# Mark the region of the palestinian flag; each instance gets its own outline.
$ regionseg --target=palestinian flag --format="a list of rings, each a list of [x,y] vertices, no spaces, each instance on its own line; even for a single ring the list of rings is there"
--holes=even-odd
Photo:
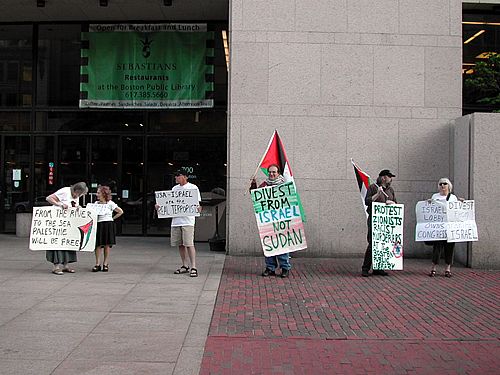
[[[368,218],[367,207],[365,204],[365,199],[369,185],[371,184],[370,177],[369,175],[364,172],[354,163],[353,159],[351,159],[351,163],[353,164],[354,172],[357,180],[358,186],[361,196],[362,203],[365,209],[365,212]]]
[[[93,225],[93,220],[90,220],[89,222],[83,225],[78,227],[78,228],[80,232],[80,246],[79,250],[81,250],[86,247],[88,243],[92,233]]]
[[[274,163],[280,167],[280,171],[284,178],[286,182],[293,181],[293,177],[286,153],[278,133],[276,129],[271,138],[268,146],[266,151],[263,156],[261,162],[259,163],[259,167],[264,174],[268,176],[267,168]]]

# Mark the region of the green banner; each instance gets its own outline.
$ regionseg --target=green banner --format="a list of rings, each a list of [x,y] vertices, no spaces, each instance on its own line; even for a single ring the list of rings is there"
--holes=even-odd
[[[213,32],[207,32],[207,24],[90,24],[88,32],[82,32],[80,103],[80,108],[152,108],[156,109],[167,108],[206,108],[213,107],[213,37]]]

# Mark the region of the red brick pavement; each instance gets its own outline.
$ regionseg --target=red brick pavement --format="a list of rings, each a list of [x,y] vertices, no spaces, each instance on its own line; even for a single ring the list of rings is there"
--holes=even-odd
[[[453,267],[453,279],[443,278],[441,268],[436,278],[427,277],[431,261],[405,260],[405,271],[392,272],[389,277],[373,276],[369,278],[360,277],[361,259],[322,259],[294,258],[292,274],[288,279],[260,277],[264,263],[262,258],[227,256],[202,364],[201,374],[348,374],[381,373],[414,374],[500,374],[500,357],[499,272]]]

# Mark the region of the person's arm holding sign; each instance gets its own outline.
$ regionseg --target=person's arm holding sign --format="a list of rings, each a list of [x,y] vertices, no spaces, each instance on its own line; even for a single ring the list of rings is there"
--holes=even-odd
[[[54,193],[46,197],[46,201],[52,205],[60,207],[64,209],[68,209],[68,205],[60,201],[56,194]]]

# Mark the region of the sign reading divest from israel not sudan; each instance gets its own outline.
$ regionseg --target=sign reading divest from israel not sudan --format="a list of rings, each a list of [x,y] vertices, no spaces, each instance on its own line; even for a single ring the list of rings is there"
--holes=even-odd
[[[373,270],[403,270],[403,234],[404,208],[404,204],[394,204],[388,205],[384,203],[372,202],[372,252]]]
[[[260,188],[251,191],[254,210],[264,255],[268,257],[304,249],[307,247],[299,198],[293,181],[278,185]]]
[[[446,240],[447,219],[446,210],[447,201],[439,201],[434,200],[430,201],[421,201],[417,202],[415,210],[416,212],[416,222],[417,220],[415,235],[416,236],[415,241],[427,241]]]
[[[195,189],[179,189],[181,190],[157,191],[155,193],[156,202],[158,205],[158,218],[165,218],[187,216],[200,216],[198,210],[199,202],[198,191]]]
[[[37,207],[33,208],[33,213],[30,236],[30,241],[29,246],[30,250],[60,250],[83,251],[94,251],[95,247],[97,224],[97,214],[93,209],[79,208],[73,208],[63,209],[59,207],[50,206],[52,207]]]
[[[206,24],[90,24],[88,31],[82,33],[80,99],[79,103],[81,108],[204,108],[213,107],[214,73],[213,57],[214,57],[213,32],[208,32]]]
[[[447,233],[447,242],[459,242],[478,241],[478,232],[475,220],[475,204],[474,200],[466,200],[461,202],[462,201],[447,202],[447,217],[448,221],[446,233]]]

